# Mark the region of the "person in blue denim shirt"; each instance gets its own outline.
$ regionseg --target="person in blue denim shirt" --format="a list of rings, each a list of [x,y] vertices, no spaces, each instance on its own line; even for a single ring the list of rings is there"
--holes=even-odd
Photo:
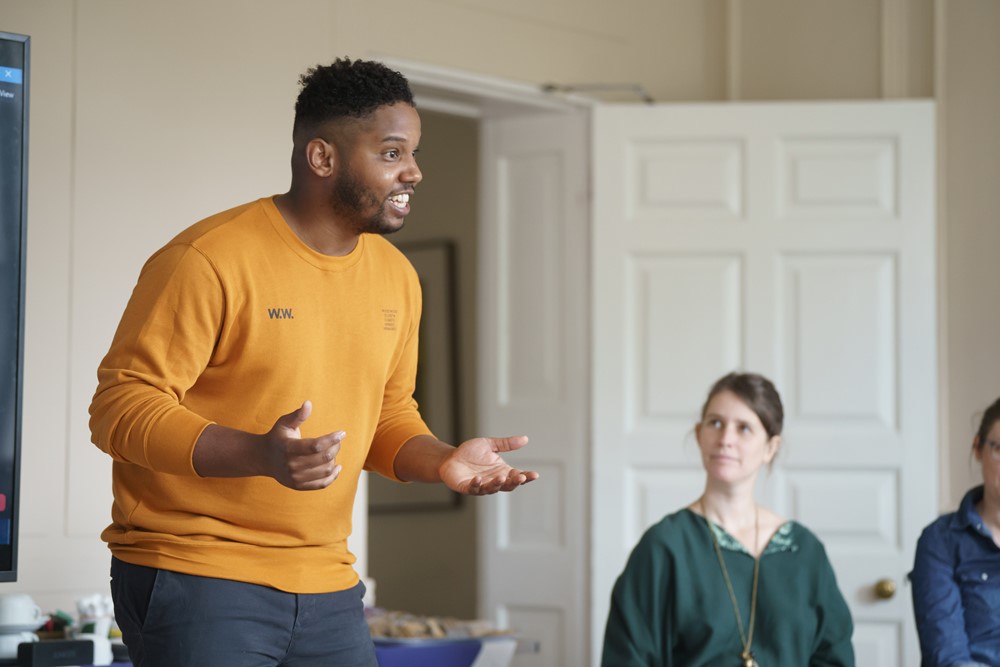
[[[983,484],[967,491],[957,512],[944,515],[925,528],[917,544],[914,568],[910,575],[915,616],[922,654],[922,667],[1000,667],[1000,398],[985,411],[972,446],[973,453],[982,470]]]

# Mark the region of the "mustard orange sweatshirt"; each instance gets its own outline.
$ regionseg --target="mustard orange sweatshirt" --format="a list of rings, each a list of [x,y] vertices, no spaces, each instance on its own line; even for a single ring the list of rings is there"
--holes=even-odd
[[[270,197],[217,214],[190,227],[153,255],[145,264],[109,350],[98,371],[98,386],[90,408],[92,440],[113,458],[113,523],[101,534],[115,556],[130,563],[264,585],[299,594],[345,590],[359,581],[347,545],[358,478],[363,467],[392,478],[395,454],[410,437],[429,433],[412,398],[415,380],[421,296],[417,275],[405,257],[381,236],[364,234],[351,254],[339,258],[319,254],[301,242],[284,221]],[[307,398],[313,402],[313,413],[300,429],[304,438],[342,430],[346,432],[337,461],[344,467],[337,481],[322,491],[294,491],[269,478],[201,478],[193,470],[192,453],[197,439],[209,422],[258,434],[268,432],[279,417],[299,407]]]

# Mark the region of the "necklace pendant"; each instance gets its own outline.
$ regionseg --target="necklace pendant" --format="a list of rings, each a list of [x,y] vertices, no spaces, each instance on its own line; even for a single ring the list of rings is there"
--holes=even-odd
[[[741,655],[743,662],[743,667],[760,667],[756,661],[750,653],[745,650]]]

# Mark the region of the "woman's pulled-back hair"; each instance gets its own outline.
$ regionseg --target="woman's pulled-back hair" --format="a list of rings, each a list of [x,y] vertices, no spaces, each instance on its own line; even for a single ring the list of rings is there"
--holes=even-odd
[[[981,448],[985,443],[988,438],[989,433],[993,426],[1000,418],[1000,397],[994,403],[987,408],[983,415],[977,434],[977,448]]]
[[[769,438],[780,435],[783,427],[783,406],[779,395],[772,382],[760,374],[732,372],[717,380],[709,392],[701,412],[703,418],[712,399],[721,392],[728,391],[734,394],[758,416]]]
[[[407,80],[403,75],[378,62],[341,58],[329,64],[310,68],[299,79],[301,89],[295,104],[294,131],[315,127],[328,121],[346,117],[363,118],[382,106],[401,102],[414,106],[413,96]]]

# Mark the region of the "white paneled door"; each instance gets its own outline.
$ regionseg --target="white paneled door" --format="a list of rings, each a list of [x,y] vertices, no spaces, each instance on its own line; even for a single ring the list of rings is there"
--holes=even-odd
[[[530,445],[508,457],[514,466],[540,471],[541,479],[512,493],[480,499],[480,606],[482,614],[516,630],[524,639],[538,641],[540,651],[516,655],[515,667],[577,667],[587,664],[587,478],[588,474],[586,405],[588,400],[587,269],[589,226],[587,191],[587,114],[578,111],[482,120],[482,227],[480,243],[479,430],[487,435],[529,434]]]
[[[592,664],[597,664],[611,586],[644,528],[697,497],[705,480],[691,429],[710,383],[733,368],[761,372],[775,380],[787,408],[784,446],[773,472],[761,478],[760,501],[813,529],[825,543],[855,621],[855,646],[859,667],[900,667],[919,664],[907,578],[919,530],[937,513],[937,473],[933,105],[929,102],[879,102],[632,106],[598,106],[593,117],[592,370]],[[898,591],[888,599],[875,595],[878,582],[891,581]]]

